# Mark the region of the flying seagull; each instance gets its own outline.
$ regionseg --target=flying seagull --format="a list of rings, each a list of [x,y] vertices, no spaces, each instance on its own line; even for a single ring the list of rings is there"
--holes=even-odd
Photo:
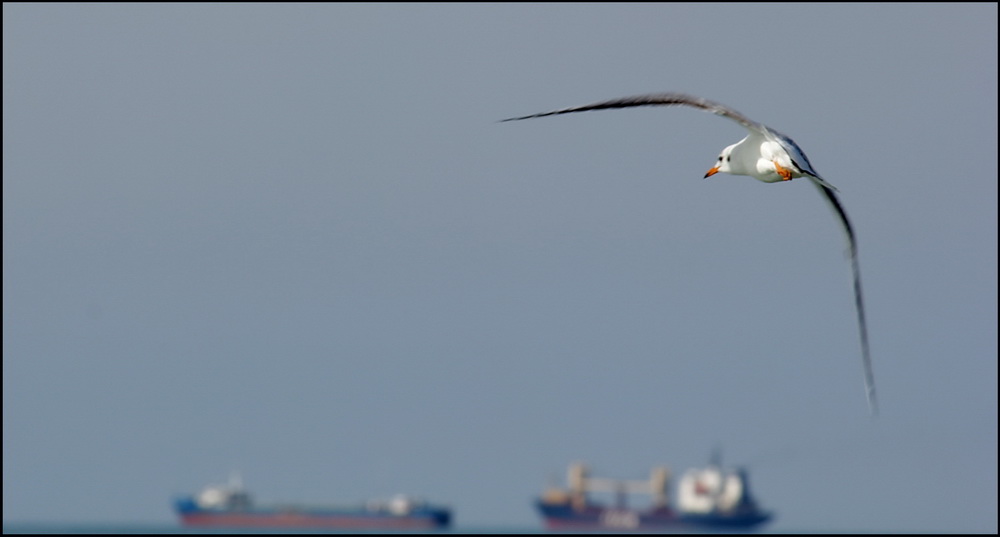
[[[870,412],[874,417],[878,411],[863,303],[857,248],[854,231],[846,213],[837,196],[837,189],[823,179],[813,167],[804,153],[792,139],[767,126],[757,122],[726,106],[700,97],[679,93],[657,93],[614,99],[581,106],[560,109],[548,112],[500,120],[503,122],[594,110],[651,106],[683,105],[705,110],[732,120],[743,126],[750,132],[744,139],[723,149],[713,167],[705,173],[705,178],[720,172],[736,175],[746,175],[767,183],[786,181],[806,176],[820,191],[833,208],[840,220],[847,237],[852,268],[856,309],[860,336],[865,389]]]

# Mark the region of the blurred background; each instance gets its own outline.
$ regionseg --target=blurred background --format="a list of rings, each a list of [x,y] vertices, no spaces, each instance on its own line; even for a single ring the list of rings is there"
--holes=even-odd
[[[997,4],[838,5],[532,4],[3,4],[3,522],[176,524],[169,500],[239,471],[260,500],[352,503],[404,491],[453,506],[457,528],[540,528],[530,502],[574,460],[587,461],[598,476],[642,478],[658,463],[679,473],[721,448],[727,463],[746,465],[759,503],[778,514],[769,531],[997,532]],[[689,108],[639,108],[497,123],[501,119],[617,97],[679,90],[718,101],[792,136],[839,194],[857,232],[881,416],[867,415],[846,243],[834,213],[807,180],[772,185],[725,174],[702,180],[721,149],[746,135],[738,124]]]

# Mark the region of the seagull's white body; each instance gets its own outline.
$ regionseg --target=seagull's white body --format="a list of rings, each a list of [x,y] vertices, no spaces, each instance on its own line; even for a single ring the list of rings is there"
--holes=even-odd
[[[797,167],[790,152],[777,138],[766,131],[753,131],[741,141],[724,149],[719,158],[717,172],[723,172],[735,175],[746,175],[768,183],[788,180],[778,172],[777,166],[791,171],[791,178],[807,176],[808,171]]]
[[[837,213],[847,236],[853,271],[856,309],[861,340],[866,395],[872,416],[877,414],[877,403],[867,335],[855,238],[852,226],[836,194],[836,188],[825,181],[812,166],[804,153],[792,139],[721,104],[698,97],[679,93],[660,93],[634,96],[502,120],[510,121],[592,110],[646,106],[658,106],[681,105],[702,109],[727,118],[743,125],[750,132],[744,139],[723,149],[719,156],[715,166],[706,173],[705,178],[719,172],[749,176],[761,181],[771,183],[807,176],[818,188]]]

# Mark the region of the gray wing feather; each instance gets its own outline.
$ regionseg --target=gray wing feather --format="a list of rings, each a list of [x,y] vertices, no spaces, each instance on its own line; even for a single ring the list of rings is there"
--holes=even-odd
[[[767,127],[746,117],[738,112],[722,104],[699,97],[681,93],[655,93],[621,98],[603,101],[586,105],[561,109],[543,113],[505,119],[500,122],[519,120],[592,110],[626,108],[644,106],[660,106],[679,105],[688,106],[711,112],[737,122],[750,130],[765,131]]]
[[[835,192],[813,177],[809,177],[815,186],[820,190],[831,205],[839,217],[847,236],[852,267],[856,310],[862,350],[862,361],[867,401],[869,406],[870,413],[874,416],[878,414],[878,409],[872,363],[869,351],[868,337],[864,307],[857,248],[854,232],[848,217]]]

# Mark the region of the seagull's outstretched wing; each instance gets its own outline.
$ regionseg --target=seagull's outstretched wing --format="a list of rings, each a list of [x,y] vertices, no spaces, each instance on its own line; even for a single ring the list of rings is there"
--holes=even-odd
[[[605,109],[626,108],[644,106],[658,106],[681,105],[688,106],[711,112],[730,119],[739,123],[748,129],[762,132],[768,130],[767,127],[746,117],[733,109],[719,103],[695,96],[679,93],[655,93],[614,99],[581,106],[566,108],[543,113],[505,119],[500,122],[519,120],[584,111]]]
[[[847,236],[853,274],[855,301],[861,344],[865,389],[870,412],[873,416],[878,414],[878,410],[872,365],[869,348],[858,257],[855,237],[851,223],[836,194],[832,189],[827,187],[818,177],[807,176],[830,203],[840,219]]]
[[[733,109],[719,103],[699,97],[681,93],[656,93],[613,99],[581,106],[571,107],[542,113],[504,119],[500,122],[521,120],[556,115],[594,110],[625,108],[645,106],[662,106],[679,105],[688,106],[711,112],[739,123],[749,130],[762,133],[779,141],[799,168],[804,171],[832,206],[840,219],[848,238],[853,273],[856,308],[860,333],[866,394],[871,414],[877,416],[878,410],[866,326],[856,242],[852,226],[836,194],[836,189],[819,176],[815,171],[805,154],[791,138],[745,116]]]

